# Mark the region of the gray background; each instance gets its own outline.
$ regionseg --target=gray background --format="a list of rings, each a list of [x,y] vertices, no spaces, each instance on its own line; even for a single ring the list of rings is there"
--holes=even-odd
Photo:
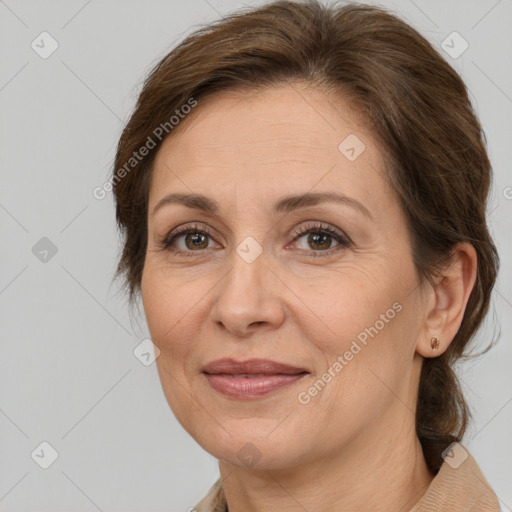
[[[119,246],[111,192],[102,200],[94,199],[92,190],[108,181],[118,136],[130,112],[146,72],[178,42],[200,24],[210,22],[239,7],[260,2],[208,0],[174,1],[54,1],[0,0],[0,148],[1,156],[0,223],[2,232],[0,276],[0,433],[0,511],[187,511],[205,494],[218,475],[217,460],[200,448],[175,420],[161,389],[155,365],[144,366],[132,352],[149,334],[143,318],[130,320],[126,300],[111,283]],[[512,0],[450,1],[403,0],[379,3],[396,11],[438,47],[449,34],[457,30],[470,46],[458,59],[445,56],[466,81],[486,133],[495,179],[489,210],[491,228],[501,254],[502,266],[489,317],[479,337],[485,343],[494,335],[500,338],[497,346],[486,355],[461,367],[460,373],[475,419],[464,441],[500,498],[503,510],[512,510],[512,386],[510,329],[512,314],[511,237],[512,187],[511,163],[512,65]],[[60,47],[45,60],[30,47],[43,30],[49,32]],[[58,453],[58,459],[44,470],[30,456],[46,440]],[[58,252],[41,253],[48,241],[39,242],[44,236],[51,240]]]

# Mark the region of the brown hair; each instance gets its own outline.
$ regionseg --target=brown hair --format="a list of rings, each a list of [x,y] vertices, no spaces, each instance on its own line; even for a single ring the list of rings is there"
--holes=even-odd
[[[486,226],[486,204],[491,178],[491,170],[485,144],[485,136],[471,105],[466,87],[461,78],[425,38],[401,19],[381,8],[355,4],[327,7],[314,0],[300,2],[279,1],[256,8],[242,10],[199,29],[187,37],[154,67],[145,81],[133,113],[121,135],[116,154],[113,181],[118,225],[123,234],[124,244],[116,275],[124,275],[132,303],[140,288],[147,243],[147,207],[152,164],[162,140],[155,141],[155,127],[167,125],[166,132],[172,134],[169,117],[193,99],[198,102],[215,93],[242,87],[259,88],[285,83],[302,82],[347,95],[355,102],[385,152],[389,180],[397,194],[407,219],[412,240],[414,262],[423,283],[440,272],[458,242],[469,241],[476,249],[478,260],[477,277],[459,330],[446,352],[438,357],[424,359],[420,381],[416,417],[416,429],[429,467],[436,474],[442,461],[441,452],[452,442],[461,440],[471,415],[453,367],[454,361],[467,356],[465,348],[486,315],[499,264],[498,254]],[[157,146],[127,171],[126,164],[150,137]]]

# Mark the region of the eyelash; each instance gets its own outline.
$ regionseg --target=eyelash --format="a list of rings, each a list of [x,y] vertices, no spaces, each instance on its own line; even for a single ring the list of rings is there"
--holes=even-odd
[[[310,233],[319,234],[327,234],[337,241],[339,245],[327,250],[308,251],[304,250],[309,256],[316,257],[324,257],[329,256],[338,251],[351,246],[352,242],[350,238],[327,224],[319,223],[309,224],[305,224],[294,233],[294,237],[291,243],[293,243],[303,236]],[[183,251],[174,249],[169,246],[180,236],[187,234],[194,234],[198,233],[207,236],[211,238],[210,230],[206,225],[200,228],[198,224],[188,224],[180,227],[172,231],[164,237],[158,243],[161,250],[166,250],[173,253],[178,256],[184,255],[193,257],[195,253],[201,253],[207,249],[195,251]]]

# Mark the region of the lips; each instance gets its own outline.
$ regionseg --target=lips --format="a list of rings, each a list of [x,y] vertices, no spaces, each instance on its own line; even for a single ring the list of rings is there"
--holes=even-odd
[[[305,368],[298,367],[265,359],[252,359],[245,361],[237,361],[231,358],[215,360],[202,368],[203,373],[212,374],[247,375],[247,376],[256,375],[296,375],[304,372],[309,373]]]
[[[303,368],[265,359],[253,359],[246,361],[237,361],[233,359],[220,359],[207,364],[202,370],[211,388],[227,397],[238,399],[245,399],[258,398],[288,386],[301,379],[311,372]]]

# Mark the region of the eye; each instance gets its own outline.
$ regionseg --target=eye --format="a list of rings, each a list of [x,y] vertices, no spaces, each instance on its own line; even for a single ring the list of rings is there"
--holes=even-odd
[[[207,226],[199,227],[198,224],[180,226],[180,227],[172,231],[158,243],[162,250],[167,250],[180,255],[185,255],[189,256],[193,252],[197,252],[208,248],[209,244],[209,240],[211,240],[210,231]],[[178,247],[170,247],[175,243]]]
[[[292,244],[304,238],[301,248],[314,257],[321,256],[326,256],[350,246],[351,242],[349,238],[340,231],[326,224],[320,223],[314,223],[301,226],[295,234]],[[332,249],[333,239],[337,244]],[[288,244],[287,248],[291,247]]]
[[[305,224],[295,231],[293,240],[286,247],[287,249],[292,248],[291,245],[296,245],[299,240],[303,238],[305,239],[304,243],[299,245],[306,245],[309,247],[299,247],[302,250],[313,257],[322,256],[328,256],[335,252],[351,246],[352,242],[344,233],[328,225],[320,222]],[[178,227],[165,236],[158,244],[161,249],[171,252],[177,255],[194,256],[194,253],[200,253],[210,247],[210,241],[214,239],[211,237],[209,228],[205,225],[195,223]],[[333,246],[333,239],[337,245]],[[315,250],[309,250],[310,247]]]

